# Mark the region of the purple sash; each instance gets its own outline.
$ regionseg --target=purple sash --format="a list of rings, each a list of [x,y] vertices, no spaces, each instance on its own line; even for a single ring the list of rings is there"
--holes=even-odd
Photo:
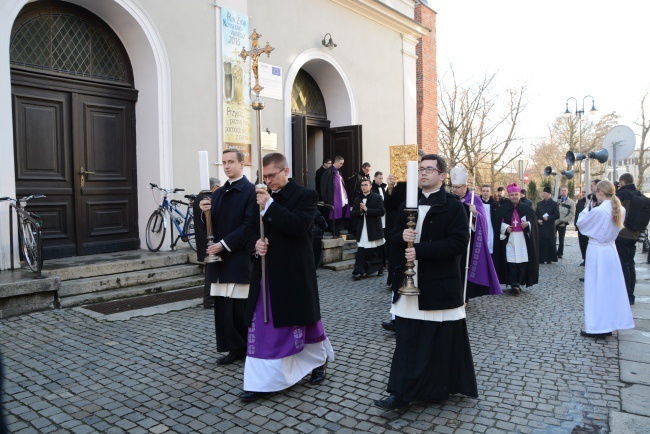
[[[280,359],[300,353],[306,344],[316,343],[324,341],[326,336],[321,320],[314,324],[306,326],[293,326],[274,328],[269,290],[268,277],[267,279],[267,310],[269,322],[264,324],[263,306],[261,293],[258,297],[252,323],[248,330],[247,356],[262,359]]]
[[[499,282],[489,250],[488,242],[489,236],[485,210],[484,206],[476,206],[477,212],[473,247],[470,253],[470,260],[468,274],[468,281],[480,285],[489,287],[489,293],[492,295],[502,294],[501,286]],[[461,200],[467,204],[471,204],[471,191]],[[482,205],[478,196],[474,196],[474,204],[478,203]]]
[[[342,189],[342,182],[340,174],[338,169],[334,168],[334,174],[333,178],[334,182],[333,201],[332,206],[333,204],[334,209],[330,211],[330,219],[350,218],[350,200],[348,197],[348,205],[345,206],[345,210],[343,210],[344,204],[344,199],[343,194],[347,195],[344,188]]]

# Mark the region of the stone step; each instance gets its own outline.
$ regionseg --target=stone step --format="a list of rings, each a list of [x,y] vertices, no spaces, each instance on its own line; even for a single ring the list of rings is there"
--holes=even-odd
[[[355,249],[356,251],[357,245],[357,241],[354,239],[350,239],[352,240],[346,240],[345,239],[343,248],[346,250],[350,250]]]
[[[187,248],[172,252],[152,252],[140,250],[93,255],[51,260],[44,261],[44,272],[53,275],[59,276],[62,281],[124,273],[155,268],[160,268],[183,264],[187,264],[197,254]]]
[[[147,268],[147,269],[121,273],[63,281],[60,288],[59,293],[59,298],[77,295],[135,286],[193,276],[199,275],[202,276],[201,270],[198,265],[185,264],[155,268]]]
[[[342,260],[345,261],[350,260],[354,260],[354,259],[356,255],[356,250],[344,250],[342,254]]]
[[[109,290],[65,297],[60,299],[60,307],[65,308],[119,299],[175,290],[180,289],[187,289],[203,287],[204,281],[203,275],[197,275],[188,277],[179,278],[167,281],[151,283],[126,288]]]
[[[323,268],[329,269],[335,271],[350,270],[354,269],[355,260],[353,259],[349,259],[351,260],[347,260],[336,262],[330,263],[323,266]]]

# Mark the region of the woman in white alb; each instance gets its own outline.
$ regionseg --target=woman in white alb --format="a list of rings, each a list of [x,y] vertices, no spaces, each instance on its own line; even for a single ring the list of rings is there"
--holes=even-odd
[[[596,207],[587,206],[580,214],[576,223],[581,233],[589,237],[589,241],[586,256],[584,289],[585,330],[580,332],[582,336],[597,337],[611,336],[613,330],[629,329],[634,328],[633,320],[622,270],[615,243],[616,239],[625,219],[625,210],[616,196],[613,183],[607,179],[597,183],[595,194],[600,205]]]

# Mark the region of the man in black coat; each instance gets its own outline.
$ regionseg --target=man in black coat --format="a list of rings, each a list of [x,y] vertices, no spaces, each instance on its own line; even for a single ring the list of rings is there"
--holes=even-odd
[[[488,227],[489,232],[490,230],[489,241],[489,250],[493,257],[494,251],[494,232],[492,224],[494,217],[499,206],[498,202],[492,197],[491,190],[491,186],[488,184],[483,184],[481,187],[481,201],[483,205],[486,212]]]
[[[370,180],[364,179],[361,183],[361,187],[362,195],[355,198],[353,209],[351,215],[357,218],[357,226],[356,235],[358,247],[355,258],[355,266],[351,277],[356,280],[364,276],[368,276],[375,273],[379,276],[383,275],[384,257],[384,250],[383,246],[385,242],[382,224],[382,217],[385,213],[383,201],[380,195],[371,192],[371,184]]]
[[[369,162],[364,162],[360,171],[347,179],[345,184],[348,198],[351,206],[356,198],[362,194],[361,189],[361,181],[365,179],[370,180],[370,174],[371,166]],[[358,218],[351,216],[348,222],[347,230],[352,235],[356,236],[356,232],[358,224]]]
[[[560,218],[559,208],[557,203],[551,197],[551,187],[545,187],[542,194],[542,200],[537,203],[536,215],[537,217],[539,240],[538,239],[539,251],[539,263],[545,263],[558,262],[556,240],[555,221]]]
[[[511,285],[511,295],[520,295],[522,285],[529,287],[538,283],[539,268],[538,249],[538,225],[536,221],[536,215],[534,210],[520,201],[520,194],[521,188],[515,183],[508,185],[509,201],[499,206],[493,220],[494,240],[494,248],[493,261],[500,283]]]
[[[497,202],[498,202],[500,206],[505,204],[509,202],[510,201],[506,190],[503,186],[501,186],[497,188]]]
[[[332,158],[325,158],[321,167],[316,171],[315,178],[315,188],[319,195],[319,200],[323,200],[321,192],[321,183],[322,177],[324,172],[332,166]]]
[[[582,234],[579,230],[577,226],[577,222],[579,214],[583,211],[586,205],[587,198],[586,191],[582,190],[582,197],[576,201],[576,207],[574,219],[574,223],[576,230],[578,233],[578,238],[582,259],[580,266],[585,266],[586,251],[588,243],[588,237]]]
[[[635,295],[634,295],[636,279],[635,263],[634,258],[636,251],[636,243],[640,233],[625,226],[621,230],[615,242],[622,268],[628,294],[629,301],[631,305],[635,304]],[[624,173],[619,178],[619,187],[616,194],[627,213],[634,212],[631,208],[632,197],[641,193],[636,189],[632,175],[628,173]],[[595,193],[595,187],[591,190]],[[628,218],[626,213],[626,219]]]
[[[243,401],[250,402],[258,399],[266,394],[291,387],[311,371],[310,383],[318,384],[324,380],[326,362],[333,359],[333,351],[322,325],[311,234],[318,198],[317,192],[301,187],[296,181],[288,179],[289,169],[286,158],[282,154],[272,153],[263,157],[263,177],[268,189],[257,189],[257,203],[261,206],[265,232],[265,240],[260,239],[259,225],[250,228],[247,238],[254,243],[254,255],[252,277],[246,315],[246,319],[249,326],[248,350],[244,373],[244,392],[239,395]],[[265,263],[267,273],[262,292],[262,257]],[[264,311],[267,315],[268,323],[264,317]]]
[[[208,254],[220,255],[222,262],[207,263],[206,280],[211,283],[211,294],[214,298],[215,332],[218,352],[229,352],[216,362],[220,365],[227,365],[244,358],[246,353],[247,329],[244,315],[250,280],[251,267],[249,253],[246,249],[246,232],[248,227],[255,224],[255,188],[242,173],[245,163],[244,154],[239,150],[225,149],[222,155],[223,168],[229,180],[223,186],[215,191],[210,200],[204,199],[200,204],[202,210],[211,212],[214,239],[215,243],[206,250]]]
[[[344,163],[344,158],[341,156],[336,156],[331,167],[324,172],[321,178],[320,192],[322,201],[331,207],[328,217],[328,224],[334,237],[339,237],[339,231],[337,221],[339,222],[350,217],[350,206],[353,202],[348,197],[340,170]]]
[[[387,387],[390,396],[374,402],[378,407],[391,410],[407,408],[412,401],[441,401],[456,393],[472,397],[478,397],[476,380],[465,316],[460,258],[467,247],[469,239],[469,224],[463,205],[455,195],[446,192],[442,186],[447,174],[445,160],[437,155],[431,154],[423,157],[419,167],[419,179],[422,189],[419,200],[416,231],[406,228],[407,217],[402,204],[391,240],[393,249],[403,254],[398,273],[393,283],[394,299],[391,311],[396,317],[395,322],[396,344]],[[420,291],[420,296],[403,296],[398,292],[403,283],[406,260],[416,262],[416,285]],[[412,249],[407,247],[408,242],[414,242]]]
[[[200,202],[204,199],[212,196],[206,192],[199,192],[194,198],[192,203],[194,222],[194,230],[197,255],[197,260],[202,263],[206,257],[207,241],[207,232],[204,214],[200,207]],[[206,278],[204,283],[203,304],[204,309],[214,309],[214,298],[210,295],[211,283]],[[213,193],[222,185],[218,178],[212,177],[209,180],[210,188],[210,192]],[[206,271],[204,266],[204,272]]]

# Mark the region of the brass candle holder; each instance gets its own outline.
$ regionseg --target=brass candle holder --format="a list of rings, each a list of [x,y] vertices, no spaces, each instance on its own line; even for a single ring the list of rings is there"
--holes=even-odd
[[[214,238],[211,217],[211,210],[204,211],[206,227],[206,239],[208,248],[214,244]],[[204,263],[216,263],[222,261],[222,257],[220,255],[210,254],[204,258]],[[209,197],[213,193],[210,191],[202,191],[201,193]]]
[[[412,261],[406,262],[406,269],[404,273],[405,279],[404,284],[398,291],[399,294],[409,296],[416,296],[420,295],[420,290],[415,286],[414,279],[416,273],[414,270],[416,264]],[[414,209],[408,208],[404,210],[407,214],[408,223],[406,224],[407,228],[414,230],[416,226],[415,219],[418,210]],[[413,242],[408,242],[406,247],[412,248],[414,244]]]

